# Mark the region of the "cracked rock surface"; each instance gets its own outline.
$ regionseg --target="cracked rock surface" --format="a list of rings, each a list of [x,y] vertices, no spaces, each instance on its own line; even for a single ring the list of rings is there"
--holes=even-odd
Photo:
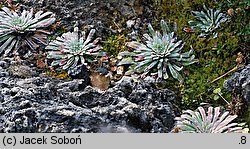
[[[174,125],[174,114],[172,104],[175,100],[175,94],[171,91],[167,89],[162,90],[156,89],[152,83],[148,81],[142,82],[138,82],[131,78],[127,77],[106,91],[100,91],[86,84],[85,79],[61,80],[35,73],[37,68],[25,65],[17,67],[12,71],[17,71],[11,74],[9,68],[13,67],[9,60],[0,61],[0,132],[155,132],[169,132]],[[23,72],[23,67],[31,71]]]
[[[89,86],[89,76],[81,76],[81,79],[65,80],[56,79],[41,74],[42,70],[38,69],[28,61],[29,55],[28,58],[18,61],[14,58],[8,58],[0,57],[0,132],[81,132],[142,132],[149,133],[168,132],[174,127],[174,115],[173,104],[176,99],[175,93],[167,89],[157,89],[151,81],[138,82],[131,78],[126,78],[104,92]],[[128,28],[131,35],[135,36],[142,29],[153,19],[153,10],[149,0],[48,0],[15,0],[25,9],[34,8],[35,11],[41,10],[54,12],[58,21],[70,31],[76,26],[83,30],[96,29],[96,36],[104,38],[107,34],[114,34],[119,32],[119,29],[124,30]]]
[[[68,28],[68,30],[73,30],[74,26],[78,26],[80,29],[84,29],[89,30],[89,28],[95,28],[97,32],[97,36],[102,37],[109,33],[117,33],[117,27],[121,29],[123,28],[123,25],[125,25],[127,20],[131,20],[133,21],[137,20],[135,26],[136,30],[145,25],[153,20],[154,16],[153,7],[149,4],[152,4],[151,0],[17,0],[16,2],[20,3],[23,6],[27,8],[35,8],[35,10],[43,10],[50,11],[55,13],[58,21],[60,21],[62,25]],[[114,25],[116,27],[110,27]],[[123,24],[119,24],[123,22]],[[122,21],[125,20],[125,22]]]

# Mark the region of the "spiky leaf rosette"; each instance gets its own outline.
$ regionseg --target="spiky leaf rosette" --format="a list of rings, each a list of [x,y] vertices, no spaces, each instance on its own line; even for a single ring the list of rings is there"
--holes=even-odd
[[[218,37],[217,36],[217,32],[216,34],[215,30],[220,27],[220,24],[225,22],[229,20],[229,18],[226,14],[220,13],[220,10],[216,10],[216,11],[210,8],[207,8],[204,4],[203,7],[205,11],[200,11],[202,12],[196,11],[192,11],[191,13],[196,19],[195,21],[191,21],[187,22],[191,25],[192,25],[192,28],[199,31],[200,33],[200,37],[205,37],[209,35],[209,33],[212,33],[214,38]]]
[[[98,44],[98,40],[99,42],[100,38],[98,38],[93,41],[92,40],[93,36],[95,32],[95,29],[91,29],[85,41],[85,38],[80,36],[78,31],[78,27],[74,28],[74,32],[70,32],[64,33],[61,37],[57,37],[54,41],[50,42],[46,49],[51,50],[48,54],[47,58],[52,59],[54,59],[50,66],[58,66],[58,65],[63,69],[68,71],[68,74],[75,75],[79,73],[80,73],[81,68],[84,64],[87,67],[88,63],[92,62],[94,57],[99,56],[101,56],[100,48],[101,49],[103,48],[99,45]]]
[[[7,55],[14,50],[15,50],[17,53],[20,48],[21,47],[27,45],[33,50],[34,50],[39,47],[38,43],[40,43],[46,45],[47,43],[47,34],[49,34],[49,32],[43,29],[49,26],[53,23],[55,22],[55,18],[51,17],[54,15],[53,14],[52,12],[48,12],[38,11],[37,13],[33,14],[33,8],[29,11],[24,10],[21,12],[15,12],[6,7],[3,7],[0,12],[0,54],[4,52],[6,56]]]
[[[119,54],[121,56],[130,56],[124,59],[118,64],[120,65],[129,64],[133,64],[132,70],[138,73],[142,73],[142,78],[149,74],[154,75],[152,76],[157,76],[157,79],[165,79],[169,78],[169,74],[173,76],[173,78],[177,79],[180,81],[183,79],[179,73],[183,68],[183,66],[189,65],[196,62],[194,54],[192,56],[193,51],[192,46],[190,51],[184,53],[180,53],[186,42],[177,39],[176,31],[177,32],[176,26],[174,27],[175,31],[173,32],[170,30],[167,24],[164,20],[161,20],[161,24],[162,34],[159,32],[154,30],[150,23],[148,26],[149,34],[144,34],[145,40],[145,44],[134,41],[128,43],[127,46],[135,50],[131,52],[126,51]]]
[[[222,113],[220,110],[220,107],[209,107],[208,110],[207,115],[203,107],[198,107],[198,111],[195,112],[191,110],[185,110],[181,116],[182,117],[176,117],[175,120],[177,120],[177,127],[181,129],[181,132],[188,133],[223,133],[236,132],[240,132],[242,131],[242,127],[238,127],[238,123],[230,123],[238,116],[236,115],[229,115],[229,112]]]

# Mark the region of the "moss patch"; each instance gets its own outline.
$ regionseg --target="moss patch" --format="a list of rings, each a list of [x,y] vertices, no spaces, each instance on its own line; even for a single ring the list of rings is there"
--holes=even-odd
[[[119,52],[127,50],[126,43],[129,40],[123,35],[111,35],[107,37],[106,41],[104,41],[103,47],[103,51],[107,52],[108,53],[111,55],[117,56]]]
[[[233,74],[231,73],[215,82],[211,83],[213,80],[227,72],[237,65],[235,61],[237,57],[237,53],[242,52],[246,58],[248,53],[240,45],[246,46],[249,41],[247,28],[242,24],[249,24],[249,18],[247,21],[245,16],[249,13],[246,9],[248,4],[239,1],[234,1],[229,5],[225,2],[217,2],[205,0],[176,0],[172,1],[164,0],[153,0],[156,10],[157,18],[153,24],[156,26],[161,18],[163,18],[167,21],[177,23],[179,38],[185,40],[186,43],[184,51],[188,51],[189,47],[192,45],[195,51],[195,55],[199,62],[193,65],[184,68],[182,74],[185,78],[183,85],[179,87],[178,82],[170,81],[167,86],[172,86],[173,88],[179,96],[181,104],[179,106],[183,109],[196,109],[199,104],[203,102],[211,104],[215,106],[218,105],[226,105],[225,101],[217,97],[213,92],[215,89],[220,88],[223,97],[229,102],[232,98],[230,93],[223,89],[223,84],[225,80]],[[228,9],[233,8],[235,12],[238,7],[243,11],[233,14],[230,22],[222,25],[220,29],[217,30],[218,34],[217,38],[208,37],[206,38],[199,38],[197,34],[184,32],[183,27],[190,27],[187,22],[195,18],[191,15],[191,11],[198,11],[202,10],[202,4],[206,4],[207,7],[221,9],[221,12],[227,13]]]

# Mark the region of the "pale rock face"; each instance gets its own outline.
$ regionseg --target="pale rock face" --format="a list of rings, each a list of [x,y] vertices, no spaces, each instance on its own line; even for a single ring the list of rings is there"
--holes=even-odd
[[[176,99],[174,92],[167,89],[163,90],[159,90],[154,87],[153,80],[149,78],[142,82],[130,77],[125,77],[120,81],[105,91],[101,91],[91,86],[83,79],[79,79],[67,80],[57,79],[42,75],[28,75],[24,77],[11,73],[6,75],[0,76],[0,132],[144,132],[148,133],[151,132],[155,133],[160,132],[170,132],[174,125],[175,112],[173,111],[172,106]],[[38,73],[39,69],[35,67],[25,65],[26,68]],[[1,62],[4,65],[12,66],[10,61],[6,59]],[[8,71],[8,67],[2,67],[0,73],[4,73]]]
[[[6,58],[0,57],[0,132],[99,132],[142,132],[149,133],[170,132],[174,125],[175,112],[172,106],[176,99],[175,93],[167,89],[162,90],[156,89],[151,79],[141,82],[129,77],[125,78],[105,91],[101,91],[89,86],[90,83],[88,74],[70,80],[56,79],[42,74],[42,70],[31,64],[28,60],[30,56],[21,61],[17,61],[13,58]],[[135,20],[135,22],[128,22],[131,27],[130,31],[136,34],[149,22],[153,19],[153,13],[150,4],[145,0],[61,0],[16,0],[26,8],[34,8],[34,10],[48,10],[54,13],[63,26],[72,31],[74,27],[78,26],[82,30],[89,30],[94,27],[97,32],[96,36],[104,38],[110,33],[117,33],[119,29],[110,27],[116,22],[131,20]],[[118,24],[121,30],[127,29],[125,25]]]

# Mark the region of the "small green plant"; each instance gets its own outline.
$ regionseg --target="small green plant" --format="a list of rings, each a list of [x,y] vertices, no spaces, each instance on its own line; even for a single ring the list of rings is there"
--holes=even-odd
[[[192,25],[192,28],[199,31],[200,33],[200,37],[205,37],[212,33],[214,38],[218,37],[217,36],[217,32],[216,34],[215,30],[220,27],[220,24],[225,22],[229,20],[229,19],[225,14],[221,13],[220,14],[220,10],[216,10],[216,11],[210,8],[207,8],[204,4],[203,7],[205,11],[200,11],[202,12],[196,11],[192,11],[191,13],[196,19],[195,21],[191,21],[187,22],[191,25]]]
[[[159,32],[154,30],[150,23],[148,27],[150,35],[148,34],[144,34],[145,40],[146,38],[145,44],[134,41],[128,43],[127,45],[131,50],[119,53],[119,56],[129,56],[122,59],[122,61],[118,64],[121,65],[128,64],[132,64],[131,70],[137,73],[142,73],[141,77],[143,78],[150,73],[153,76],[157,76],[157,79],[167,79],[171,74],[176,80],[183,81],[182,77],[179,72],[183,69],[183,66],[189,65],[195,62],[195,57],[196,56],[192,55],[193,51],[192,46],[190,51],[184,53],[180,53],[186,42],[177,39],[177,34],[176,36],[177,28],[175,25],[174,29],[176,31],[171,31],[165,21],[161,19],[161,23],[162,34]]]
[[[216,88],[218,89],[213,90],[213,92],[215,95],[214,94],[214,99],[215,101],[219,99],[220,98],[222,98],[225,102],[226,103],[228,104],[226,105],[230,105],[230,103],[221,95],[224,93],[222,93],[220,88]]]
[[[40,11],[33,15],[33,8],[29,11],[24,10],[21,12],[16,12],[6,7],[3,7],[0,12],[0,54],[4,52],[7,56],[13,49],[15,53],[18,53],[18,50],[23,46],[27,46],[31,49],[34,50],[38,48],[39,47],[38,43],[40,43],[46,45],[47,43],[47,34],[49,34],[49,32],[43,29],[49,26],[53,23],[55,22],[55,18],[52,17],[54,13],[50,12],[46,12]]]
[[[237,132],[241,132],[243,128],[239,127],[238,123],[231,123],[236,117],[237,119],[237,115],[229,115],[229,112],[223,112],[225,113],[220,112],[220,107],[209,107],[208,110],[207,115],[203,107],[198,107],[198,111],[195,112],[191,110],[185,110],[181,116],[182,117],[177,117],[174,119],[178,121],[177,122],[176,126],[182,131],[180,132],[189,133],[222,133]]]
[[[54,59],[50,66],[57,66],[59,65],[63,70],[67,70],[68,74],[74,75],[79,74],[81,69],[80,69],[83,65],[88,66],[88,63],[92,62],[95,56],[101,56],[100,48],[101,50],[102,48],[98,43],[100,39],[101,38],[96,38],[93,42],[92,39],[95,32],[95,29],[91,29],[86,39],[85,38],[80,36],[79,34],[78,27],[74,28],[74,32],[70,32],[64,33],[61,37],[57,37],[54,41],[50,42],[46,49],[49,50],[47,57],[49,59]]]
[[[127,42],[127,38],[123,35],[113,35],[109,36],[106,40],[103,45],[103,51],[109,53],[111,55],[117,56],[119,52],[127,50],[127,46],[126,48],[125,43]]]

